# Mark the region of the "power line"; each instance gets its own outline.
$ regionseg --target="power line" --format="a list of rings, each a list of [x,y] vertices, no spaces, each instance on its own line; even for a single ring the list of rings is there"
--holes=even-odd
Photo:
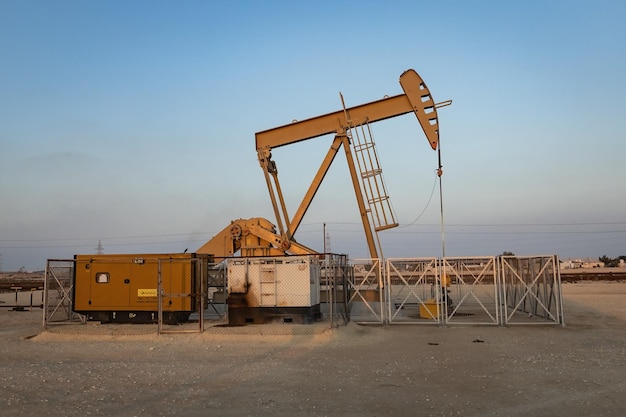
[[[626,225],[626,221],[620,221],[616,222],[582,222],[560,223],[447,223],[446,226],[465,227],[527,227],[550,226],[586,226],[609,225]],[[324,222],[328,225],[360,225],[363,223],[355,222]],[[439,227],[440,223],[426,223],[424,224],[418,224],[415,226]],[[304,223],[300,226],[318,226],[324,223],[320,222],[317,222],[315,223]],[[401,225],[400,227],[412,225],[412,223],[405,225]]]
[[[0,249],[22,249],[76,247],[90,245],[94,240],[105,241],[107,246],[130,246],[164,244],[179,244],[197,242],[202,243],[215,234],[215,232],[196,232],[190,233],[143,235],[132,235],[102,238],[66,238],[0,239]],[[508,227],[519,228],[546,227],[568,227],[573,228],[599,226],[624,226],[626,222],[583,222],[581,223],[468,223],[446,224],[447,234],[460,235],[547,235],[552,234],[556,235],[589,234],[617,234],[626,233],[626,230],[501,230]],[[440,224],[424,224],[415,226],[416,230],[405,228],[401,230],[388,230],[385,234],[432,234],[440,232],[424,230],[422,228],[439,228]],[[344,229],[332,226],[332,231],[336,233],[362,233],[361,228],[349,229]],[[326,222],[326,225],[343,226],[360,226],[360,223],[344,222]],[[197,239],[183,239],[167,240],[163,238],[184,237],[189,237],[197,235]],[[119,242],[125,240],[136,240],[138,239],[152,239],[148,242]],[[500,230],[475,230],[484,227],[494,228]],[[300,235],[311,233],[313,231],[300,230]],[[307,223],[306,226],[318,225],[323,223]],[[466,228],[469,230],[457,230],[460,228]],[[77,242],[70,245],[66,242]]]
[[[140,235],[122,236],[102,237],[98,238],[94,237],[76,238],[63,237],[61,238],[47,238],[25,239],[0,239],[0,242],[34,242],[57,241],[83,241],[92,240],[90,241],[101,239],[105,240],[124,239],[136,239],[149,238],[170,237],[180,236],[201,235],[205,235],[211,233],[215,234],[218,232],[194,232],[190,233],[163,234],[153,235]]]
[[[136,242],[132,243],[107,243],[107,247],[132,246],[145,246],[149,245],[172,244],[185,244],[195,242],[206,242],[203,238],[202,240],[187,240],[165,241]],[[33,249],[56,248],[68,248],[87,247],[87,246],[91,247],[91,243],[84,243],[80,244],[64,244],[56,245],[52,244],[40,245],[30,246],[32,245],[14,246],[0,246],[0,248],[7,249]]]

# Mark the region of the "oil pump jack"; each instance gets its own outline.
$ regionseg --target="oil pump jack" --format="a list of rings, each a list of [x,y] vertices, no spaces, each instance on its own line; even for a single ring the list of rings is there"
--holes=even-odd
[[[198,249],[196,253],[213,254],[216,258],[232,256],[239,250],[242,256],[269,256],[289,254],[312,254],[317,252],[297,242],[294,237],[312,201],[337,154],[343,148],[350,174],[369,251],[371,258],[379,258],[379,251],[374,233],[398,226],[382,181],[382,174],[371,135],[370,124],[387,119],[413,112],[417,118],[432,149],[436,151],[439,141],[437,108],[450,102],[435,103],[428,88],[416,71],[409,69],[402,74],[399,81],[404,93],[353,107],[346,108],[342,95],[343,108],[334,112],[255,133],[255,138],[258,157],[270,195],[278,229],[268,220],[262,218],[242,219],[235,220],[217,235]],[[272,158],[272,149],[319,137],[329,134],[335,135],[328,151],[298,208],[293,216],[289,216],[279,181],[277,165]]]

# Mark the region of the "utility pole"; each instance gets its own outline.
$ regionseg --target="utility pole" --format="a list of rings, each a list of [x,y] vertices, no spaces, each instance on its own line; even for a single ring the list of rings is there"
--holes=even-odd
[[[101,240],[99,240],[98,245],[96,248],[96,254],[100,255],[104,253],[104,249],[101,243]]]
[[[330,253],[331,251],[330,236],[328,232],[326,230],[326,224],[324,221],[323,226],[323,235],[324,239],[323,246],[323,252],[326,253]]]
[[[331,243],[330,233],[326,232],[325,239],[325,252],[329,252],[328,253],[332,252]]]

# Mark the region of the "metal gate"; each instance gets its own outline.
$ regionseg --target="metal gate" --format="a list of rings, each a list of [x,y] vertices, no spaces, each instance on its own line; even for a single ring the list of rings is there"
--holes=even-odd
[[[495,257],[460,257],[456,258],[442,258],[442,270],[445,304],[444,315],[446,324],[489,324],[496,325],[500,324],[499,275]]]
[[[349,316],[351,321],[367,323],[383,323],[384,319],[384,302],[383,279],[380,259],[358,259],[351,262],[353,273],[348,279],[350,295],[348,299],[349,307]]]
[[[377,259],[368,259],[353,263],[353,277],[349,280],[350,294],[349,301],[350,319],[355,322],[398,323],[449,325],[557,324],[564,326],[561,284],[557,257],[553,255],[533,256],[465,257],[427,258],[402,258],[386,259],[384,270]]]
[[[65,324],[69,322],[85,322],[85,317],[74,312],[72,303],[73,281],[75,262],[74,260],[66,260],[48,259],[46,265],[44,284],[43,307],[43,325],[46,330],[51,324]]]
[[[443,294],[441,290],[441,283],[437,258],[420,258],[414,259],[398,258],[396,259],[388,259],[386,263],[386,278],[387,321],[396,323],[407,322],[419,322],[427,324],[440,324],[442,319],[441,302]]]
[[[324,254],[324,258],[321,265],[320,278],[320,305],[321,311],[324,317],[328,317],[330,321],[330,327],[333,328],[339,325],[345,325],[349,321],[348,316],[348,302],[349,284],[352,270],[348,265],[348,260],[346,255],[331,254]]]
[[[173,333],[202,333],[204,329],[204,311],[207,306],[205,289],[207,280],[209,256],[201,256],[188,259],[158,258],[157,280],[158,308],[158,334]],[[168,323],[164,318],[164,314],[172,304],[184,306],[194,314],[194,319],[188,316],[184,319],[184,323]],[[179,279],[174,280],[174,276]]]
[[[501,268],[504,324],[541,324],[550,323],[564,325],[561,283],[558,265],[558,257],[553,255],[547,256],[536,256],[522,257],[504,256],[500,258]]]

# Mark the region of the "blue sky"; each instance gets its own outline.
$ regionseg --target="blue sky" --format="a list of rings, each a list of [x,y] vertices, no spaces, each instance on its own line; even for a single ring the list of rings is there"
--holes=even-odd
[[[390,1],[293,2],[289,1],[26,1],[0,1],[0,257],[3,270],[44,268],[47,258],[68,258],[77,253],[93,253],[100,240],[106,253],[177,252],[196,249],[236,218],[264,217],[274,221],[271,204],[253,144],[255,132],[341,109],[340,91],[349,107],[403,92],[397,80],[402,72],[412,67],[423,77],[436,101],[453,100],[453,105],[439,110],[444,175],[442,181],[447,256],[488,256],[510,251],[519,254],[557,254],[564,258],[626,255],[625,136],[626,93],[625,4],[620,1]],[[401,226],[380,234],[385,257],[441,256],[442,244],[438,185],[436,181],[437,154],[430,149],[414,116],[406,115],[372,125],[387,190]],[[368,255],[344,161],[338,157],[295,238],[322,251],[324,222],[332,250],[358,258]],[[291,212],[295,211],[333,137],[323,137],[275,150],[274,155]]]

